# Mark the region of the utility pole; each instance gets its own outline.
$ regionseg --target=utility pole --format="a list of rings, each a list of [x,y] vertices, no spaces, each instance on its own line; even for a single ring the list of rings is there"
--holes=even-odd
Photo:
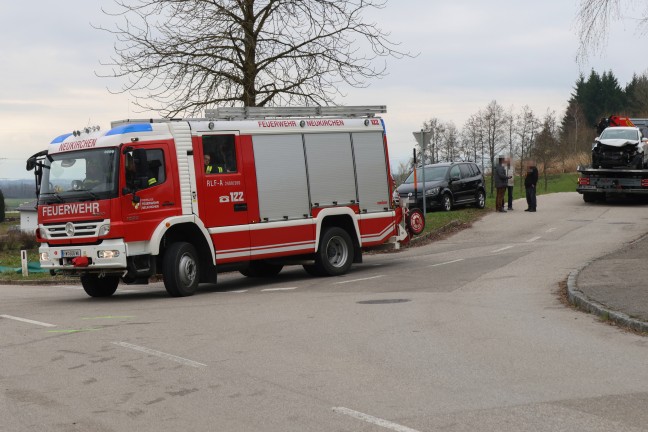
[[[425,174],[426,152],[430,139],[430,134],[426,134],[425,130],[421,128],[420,132],[412,132],[419,145],[421,149],[422,175],[422,179],[423,209],[424,219],[426,215],[426,201]],[[415,186],[415,192],[418,188],[418,185]]]

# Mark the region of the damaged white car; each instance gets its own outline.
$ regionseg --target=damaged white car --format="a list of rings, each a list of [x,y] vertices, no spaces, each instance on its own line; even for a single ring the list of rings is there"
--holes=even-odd
[[[648,151],[645,150],[648,145],[648,138],[644,137],[638,127],[608,127],[596,138],[592,148],[592,164],[593,168],[623,168],[642,169],[648,166]]]

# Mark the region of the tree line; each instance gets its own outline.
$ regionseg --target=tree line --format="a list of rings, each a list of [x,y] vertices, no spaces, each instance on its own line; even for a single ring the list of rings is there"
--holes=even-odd
[[[554,111],[548,110],[540,116],[526,105],[516,111],[513,107],[505,108],[495,100],[469,117],[460,129],[452,122],[433,117],[423,122],[422,127],[428,143],[425,149],[417,144],[417,164],[429,164],[447,161],[472,161],[478,163],[484,172],[491,171],[499,155],[509,156],[517,162],[517,171],[520,175],[525,162],[532,159],[537,163],[546,183],[547,173],[551,171],[567,172],[575,169],[575,165],[589,163],[591,146],[596,134],[596,125],[600,120],[614,114],[631,117],[648,117],[648,73],[636,75],[622,88],[612,71],[606,71],[602,75],[592,70],[588,77],[581,75],[576,81],[565,111],[561,117]],[[411,170],[413,158],[406,162],[401,162],[395,171],[396,182],[402,182]]]

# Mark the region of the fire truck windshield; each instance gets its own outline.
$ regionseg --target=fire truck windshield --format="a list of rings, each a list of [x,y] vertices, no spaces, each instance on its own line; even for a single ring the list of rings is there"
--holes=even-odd
[[[64,202],[106,199],[116,197],[118,193],[118,160],[119,153],[116,148],[104,148],[51,154],[45,160],[39,200],[40,205],[55,202]]]

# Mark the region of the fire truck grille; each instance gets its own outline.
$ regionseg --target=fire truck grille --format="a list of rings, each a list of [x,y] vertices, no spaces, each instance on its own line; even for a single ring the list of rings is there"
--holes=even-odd
[[[50,224],[45,224],[44,227],[46,238],[52,239],[73,238],[86,238],[97,237],[99,228],[101,226],[108,221],[101,220],[97,221],[92,221],[74,222]]]

